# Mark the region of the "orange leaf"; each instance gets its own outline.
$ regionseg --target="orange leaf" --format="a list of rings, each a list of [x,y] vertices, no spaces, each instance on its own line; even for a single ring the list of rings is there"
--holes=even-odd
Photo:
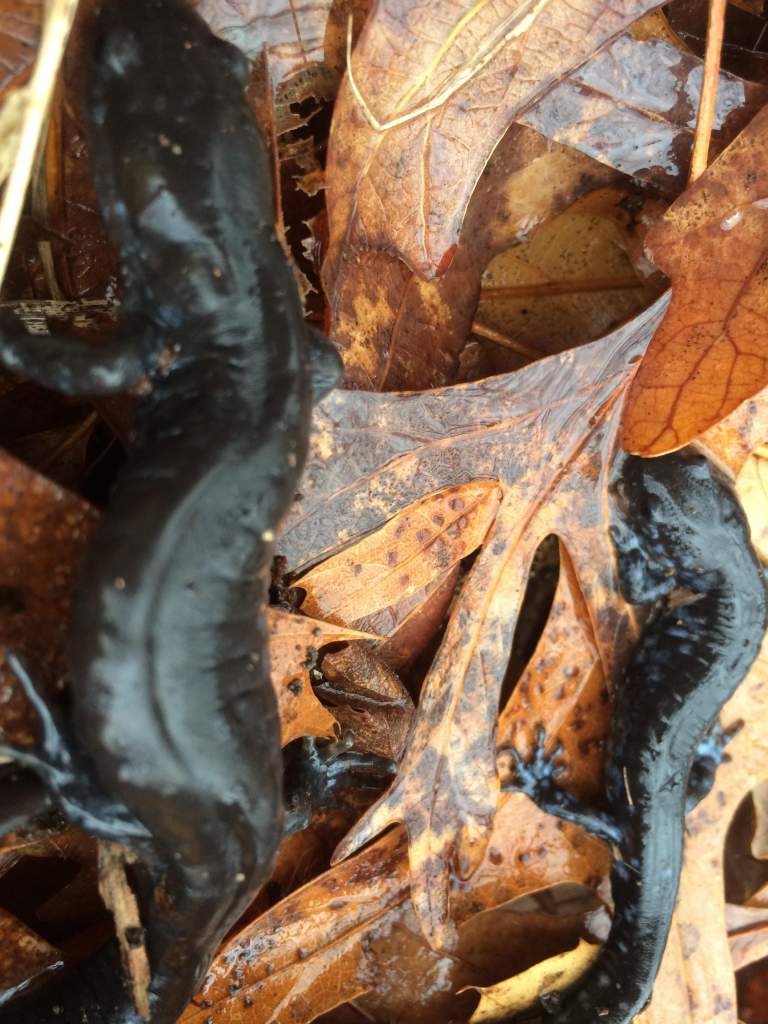
[[[356,639],[377,639],[373,635],[317,621],[299,614],[291,614],[275,608],[267,608],[267,621],[269,637],[271,675],[278,699],[281,727],[281,745],[285,746],[296,738],[304,736],[332,736],[334,732],[335,718],[320,702],[313,692],[308,671],[320,647],[333,642]]]
[[[657,455],[680,447],[707,429],[768,383],[768,350],[765,339],[768,302],[766,254],[768,250],[768,110],[764,109],[686,193],[672,205],[663,219],[649,234],[646,242],[658,266],[673,280],[673,295],[670,308],[641,365],[628,395],[622,442],[625,448],[642,455]]]
[[[308,592],[301,610],[332,622],[345,623],[361,619],[419,591],[444,575],[446,571],[481,545],[498,509],[500,490],[496,482],[474,481],[430,496],[400,513],[369,537],[359,542],[351,549],[331,558],[300,579],[299,585]]]

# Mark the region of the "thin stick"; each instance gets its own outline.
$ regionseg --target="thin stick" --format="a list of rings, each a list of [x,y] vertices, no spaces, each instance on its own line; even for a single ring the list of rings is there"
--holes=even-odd
[[[543,358],[544,353],[529,347],[502,333],[475,320],[470,328],[472,333],[484,339],[514,351],[532,360],[537,360]]]
[[[688,181],[689,185],[696,181],[707,168],[712,129],[716,106],[716,100],[720,68],[727,0],[710,0],[708,28],[703,79]]]
[[[635,276],[625,278],[597,278],[586,280],[574,280],[531,282],[527,284],[504,286],[490,286],[481,288],[481,297],[498,299],[564,295],[636,289],[644,288],[644,282]]]
[[[0,284],[4,278],[41,137],[46,121],[55,82],[79,0],[49,0],[42,37],[32,77],[25,89],[25,112],[12,169],[7,182],[0,212]]]

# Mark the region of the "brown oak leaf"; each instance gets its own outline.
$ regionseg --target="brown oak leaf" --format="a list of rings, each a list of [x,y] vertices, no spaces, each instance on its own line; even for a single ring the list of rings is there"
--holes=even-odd
[[[622,442],[626,449],[644,455],[653,455],[678,448],[720,420],[750,396],[755,394],[768,382],[768,349],[765,342],[768,311],[768,150],[768,108],[764,108],[693,186],[673,204],[647,238],[647,245],[657,265],[673,280],[673,295],[670,308],[638,370],[628,396]]]

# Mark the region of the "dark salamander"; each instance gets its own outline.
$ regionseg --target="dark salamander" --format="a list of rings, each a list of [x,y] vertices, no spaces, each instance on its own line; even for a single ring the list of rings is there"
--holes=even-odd
[[[544,1000],[555,1024],[629,1024],[649,1001],[666,943],[677,895],[682,862],[685,815],[711,787],[723,739],[716,717],[757,656],[766,624],[766,593],[762,569],[750,545],[748,525],[733,492],[703,456],[684,451],[656,459],[625,458],[615,485],[616,516],[612,531],[623,595],[634,605],[664,600],[660,613],[646,627],[616,690],[612,736],[605,771],[606,813],[583,808],[556,784],[558,754],[545,756],[543,734],[533,761],[527,764],[512,750],[516,769],[506,788],[523,790],[545,810],[583,826],[614,844],[615,856],[611,876],[614,910],[609,936],[595,964],[570,992]]]
[[[182,1012],[220,942],[267,878],[284,826],[279,722],[269,672],[263,611],[275,529],[294,495],[306,453],[312,403],[337,382],[341,362],[330,344],[309,333],[290,267],[276,237],[269,156],[244,95],[249,66],[240,52],[216,38],[185,0],[105,0],[96,18],[89,99],[90,149],[98,197],[110,235],[119,244],[123,292],[120,326],[115,336],[96,348],[78,338],[30,337],[6,317],[0,347],[2,366],[69,395],[104,395],[140,385],[136,443],[83,563],[68,646],[72,715],[61,719],[18,657],[8,659],[41,717],[41,739],[34,751],[3,747],[21,769],[37,774],[68,817],[96,835],[132,846],[145,873],[146,939],[151,969],[150,1003],[152,1024],[170,1024]],[[63,1024],[138,1020],[110,949],[54,996],[44,990],[3,1010],[9,1021]],[[25,805],[39,809],[40,801],[25,792]]]

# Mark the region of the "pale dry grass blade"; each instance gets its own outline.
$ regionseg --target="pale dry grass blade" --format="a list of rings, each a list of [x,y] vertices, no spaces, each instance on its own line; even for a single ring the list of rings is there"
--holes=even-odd
[[[47,119],[52,94],[79,0],[49,0],[41,42],[32,76],[28,84],[10,94],[0,113],[0,182],[6,182],[0,210],[0,284],[4,278],[35,159]]]

